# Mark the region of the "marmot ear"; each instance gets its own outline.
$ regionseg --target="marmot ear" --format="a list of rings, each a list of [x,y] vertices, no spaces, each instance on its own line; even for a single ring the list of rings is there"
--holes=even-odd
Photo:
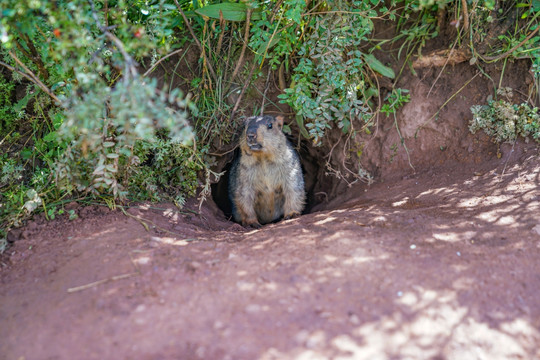
[[[243,127],[247,126],[250,121],[254,118],[257,118],[253,116],[250,117],[248,117],[243,120],[242,125]]]
[[[275,116],[277,117],[275,118],[278,125],[281,130],[283,127],[284,121],[284,117],[280,115],[279,116]]]

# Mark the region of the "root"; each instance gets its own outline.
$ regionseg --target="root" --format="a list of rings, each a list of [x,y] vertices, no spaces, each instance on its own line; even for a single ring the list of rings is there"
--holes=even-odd
[[[438,67],[442,67],[446,65],[455,65],[467,61],[472,58],[470,54],[464,51],[460,50],[438,50],[428,55],[417,58],[413,63],[413,67],[415,68]]]

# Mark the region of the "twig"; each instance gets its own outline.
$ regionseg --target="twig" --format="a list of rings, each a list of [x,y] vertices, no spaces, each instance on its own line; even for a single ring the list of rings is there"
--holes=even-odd
[[[133,218],[139,222],[145,229],[146,231],[150,231],[150,230],[147,224],[142,220],[138,217],[134,215],[130,214],[125,210],[123,206],[119,206],[120,210],[127,216]]]
[[[469,19],[468,12],[467,1],[465,0],[461,0],[462,5],[463,9],[462,8],[463,14],[463,28],[466,30],[464,31],[468,31],[469,25]]]
[[[271,67],[269,67],[266,81],[265,88],[263,95],[261,105],[260,112],[261,116],[264,112],[264,109],[267,92],[269,88],[270,82],[270,76],[272,72],[271,71]]]
[[[125,215],[132,218],[136,220],[144,227],[146,231],[150,231],[149,227],[145,222],[152,224],[153,228],[157,229],[164,232],[180,237],[184,236],[183,235],[169,230],[159,226],[154,222],[148,219],[133,215],[127,212],[124,208],[124,206],[118,205],[118,207],[124,214]],[[186,241],[192,241],[197,240],[199,239],[182,239]],[[200,215],[201,214],[194,211],[192,212],[196,214],[196,215]]]
[[[229,120],[232,121],[242,99],[245,92],[247,88],[251,83],[251,79],[256,66],[256,62],[254,61],[251,68],[248,76],[246,80],[239,96],[237,99],[230,116]]]
[[[18,64],[26,71],[26,78],[30,79],[31,81],[37,85],[60,105],[61,103],[60,99],[42,82],[39,79],[19,58],[11,51],[9,51],[9,54],[14,60]],[[1,64],[7,67],[13,69],[21,74],[23,73],[15,69],[4,63]]]
[[[500,176],[502,177],[504,174],[508,163],[511,157],[514,152],[514,148],[517,140],[514,140],[511,151],[505,162],[504,167],[502,171]]]
[[[42,62],[43,61],[38,60],[23,47],[19,42],[15,40],[15,44],[21,53],[29,59],[32,60],[37,67],[39,72],[43,79],[47,80],[49,76]],[[27,45],[31,43],[31,40],[28,40]]]
[[[109,28],[108,27],[109,25],[108,16],[108,10],[109,12],[108,4],[108,0],[105,0],[104,3],[104,13],[105,27]]]
[[[35,78],[33,78],[25,73],[17,69],[2,61],[0,61],[0,65],[1,65],[5,67],[11,71],[15,72],[26,78],[32,82],[36,83],[35,82]]]
[[[195,42],[201,51],[208,68],[209,71],[214,81],[217,82],[217,77],[211,64],[208,60],[205,53],[204,49],[200,42],[196,36],[185,14],[177,0],[174,0],[175,3],[187,27]]]
[[[396,129],[402,145],[407,153],[409,165],[413,170],[415,173],[416,171],[413,165],[412,166],[410,155],[407,147],[405,143],[405,139],[403,138],[399,128],[398,126],[397,119],[395,112],[394,111],[393,117],[394,115],[394,121]]]
[[[218,42],[216,49],[216,58],[219,57],[221,50],[222,45],[225,32],[225,21],[223,17],[223,13],[224,12],[220,11],[220,26],[221,32],[219,37]]]
[[[231,82],[236,77],[239,70],[243,62],[243,60],[249,39],[250,22],[251,16],[251,8],[248,8],[246,16],[246,20],[244,37],[244,41],[242,46],[241,53],[236,66],[231,77]]]
[[[231,149],[223,153],[213,153],[209,152],[208,154],[212,156],[222,157],[223,156],[234,151],[238,148],[239,145],[237,144]]]
[[[185,50],[183,49],[179,49],[175,51],[174,51],[158,60],[154,65],[143,74],[143,77],[145,77],[155,69],[161,62],[174,55],[183,51]]]
[[[120,52],[124,58],[125,65],[124,76],[124,80],[126,83],[129,82],[129,75],[136,77],[137,73],[136,67],[135,65],[136,63],[133,59],[127,52],[123,44],[115,35],[110,32],[108,27],[103,26],[100,22],[97,16],[95,9],[95,4],[93,0],[88,0],[91,6],[92,11],[92,15],[97,26],[109,40],[111,40]]]
[[[509,55],[524,44],[529,40],[539,31],[540,27],[538,27],[528,35],[525,39],[515,46],[509,50],[504,53],[497,56],[479,56],[485,61],[496,61],[508,56]]]
[[[432,90],[442,74],[447,64],[450,59],[450,56],[448,56],[443,66],[440,71],[435,80],[430,88],[426,97],[429,97]],[[451,49],[449,54],[451,55],[457,43],[457,38]],[[463,0],[465,1],[467,0]]]
[[[133,273],[121,274],[123,275],[118,275],[105,279],[104,279],[84,285],[71,288],[68,288],[67,291],[68,293],[72,293],[88,289],[102,284],[127,278],[140,274],[137,272],[131,272]]]

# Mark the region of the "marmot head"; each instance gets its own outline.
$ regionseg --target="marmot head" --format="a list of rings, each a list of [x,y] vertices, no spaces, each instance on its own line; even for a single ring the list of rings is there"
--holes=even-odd
[[[273,117],[268,115],[262,116],[255,116],[247,118],[245,124],[245,144],[241,144],[243,150],[254,153],[263,152],[272,152],[277,150],[286,142],[285,137],[282,131],[284,120],[282,116]]]

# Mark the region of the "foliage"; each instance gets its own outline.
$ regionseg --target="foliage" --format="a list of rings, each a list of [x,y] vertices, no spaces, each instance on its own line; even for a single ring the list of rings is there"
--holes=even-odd
[[[12,82],[8,82],[4,77],[0,75],[0,134],[7,134],[13,130],[17,119],[17,115],[12,102],[12,94],[15,86]]]
[[[128,178],[130,189],[134,200],[144,200],[161,201],[167,198],[172,199],[178,206],[182,206],[186,197],[195,195],[198,172],[206,168],[206,164],[197,149],[168,139],[158,137],[154,142],[143,141],[138,142],[134,152],[140,164],[137,171]]]
[[[127,189],[122,186],[140,163],[133,150],[139,140],[155,141],[155,128],[165,128],[169,130],[172,142],[183,144],[191,144],[193,140],[192,130],[187,121],[188,100],[179,100],[179,90],[168,93],[157,91],[156,81],[142,82],[135,80],[127,83],[119,82],[113,90],[108,88],[87,92],[82,98],[73,100],[67,111],[67,119],[59,130],[59,137],[69,144],[62,158],[58,162],[57,173],[57,182],[61,188],[69,191],[111,194],[115,197],[126,197]],[[103,104],[115,104],[107,110]],[[173,106],[181,110],[174,110]]]
[[[537,107],[531,107],[528,103],[514,104],[504,100],[490,100],[487,105],[476,105],[470,108],[474,118],[470,122],[469,129],[473,134],[482,129],[488,136],[492,137],[495,142],[500,143],[504,142],[513,143],[520,136],[527,140],[532,137],[535,141],[540,142],[540,115]]]
[[[406,89],[395,88],[386,98],[386,102],[381,108],[381,112],[388,116],[391,114],[395,114],[397,110],[406,103],[410,101],[409,91]]]
[[[280,97],[296,111],[297,116],[302,116],[310,137],[316,145],[320,145],[326,129],[330,128],[334,123],[346,133],[350,131],[352,119],[361,119],[367,121],[372,117],[363,92],[369,89],[369,81],[364,67],[366,55],[357,49],[361,42],[366,40],[373,27],[372,21],[362,13],[360,9],[351,8],[346,10],[345,14],[338,13],[331,15],[314,17],[312,26],[313,30],[300,47],[298,53],[301,57],[292,77],[291,87],[285,90],[285,94]],[[336,10],[330,7],[329,11]]]
[[[164,128],[167,134],[167,142],[181,146],[190,145],[191,152],[198,151],[194,145],[194,133],[187,120],[189,110],[195,110],[190,102],[179,90],[168,91],[158,88],[156,81],[142,79],[138,73],[135,61],[157,51],[166,52],[174,42],[173,30],[175,17],[171,12],[177,8],[163,0],[151,1],[71,1],[7,0],[3,4],[0,32],[3,45],[0,56],[3,66],[12,70],[10,83],[0,78],[2,122],[2,148],[7,149],[19,149],[16,158],[2,160],[2,193],[0,218],[2,230],[19,224],[20,219],[41,208],[52,218],[57,211],[56,204],[67,196],[110,196],[120,199],[139,194],[137,186],[130,190],[130,179],[134,174],[145,170],[134,151],[139,142],[156,143],[155,129]],[[187,166],[177,169],[177,175],[185,170],[186,176],[183,181],[168,181],[171,186],[180,183],[179,190],[188,194],[197,183],[189,156],[181,160]],[[14,87],[27,83],[27,79],[31,80],[24,97],[15,103],[11,94]],[[176,156],[177,152],[160,149],[161,157]],[[195,164],[199,168],[205,165],[200,160]],[[157,149],[150,145],[146,145],[147,149]],[[20,136],[22,130],[28,135]]]

